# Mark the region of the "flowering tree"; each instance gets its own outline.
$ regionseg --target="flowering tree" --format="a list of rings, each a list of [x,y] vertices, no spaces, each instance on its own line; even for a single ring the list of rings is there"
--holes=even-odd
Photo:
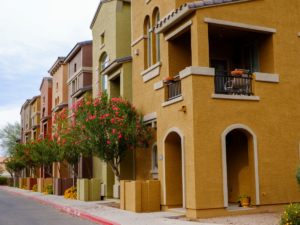
[[[120,163],[124,160],[125,156],[129,151],[133,151],[138,148],[144,148],[149,146],[149,141],[151,138],[151,129],[143,123],[143,115],[137,112],[137,110],[133,107],[129,101],[121,98],[117,98],[109,99],[106,92],[100,92],[98,97],[94,99],[90,96],[86,95],[83,99],[74,104],[71,109],[74,110],[72,126],[74,137],[78,139],[73,144],[77,145],[80,152],[87,156],[95,156],[99,158],[110,165],[119,182],[121,179],[119,168]]]
[[[54,114],[53,119],[53,124],[54,124],[53,128],[54,136],[57,140],[56,142],[59,147],[59,149],[60,161],[63,166],[77,178],[78,176],[74,169],[74,165],[78,163],[83,150],[80,145],[75,144],[78,139],[80,138],[79,135],[80,134],[75,125],[74,127],[69,118],[68,119],[69,112],[68,110],[64,108],[61,112],[57,113]],[[70,167],[66,166],[64,162],[67,162]],[[83,143],[82,148],[84,145]]]
[[[9,157],[11,158],[7,158],[3,161],[5,166],[6,172],[7,170],[9,174],[10,172],[11,177],[13,177],[13,173],[17,173],[23,169],[24,169],[24,167],[21,163],[17,161],[16,157]]]
[[[42,167],[43,167],[45,171],[49,176],[53,178],[51,168],[53,165],[53,163],[56,163],[61,161],[60,151],[58,143],[57,138],[53,138],[49,135],[50,136],[46,137],[42,140],[35,142],[31,144],[32,150],[31,159],[35,164],[39,164],[41,168]]]
[[[15,150],[14,154],[16,158],[16,159],[21,165],[26,167],[31,170],[31,171],[37,179],[36,170],[36,169],[40,168],[41,164],[41,162],[39,161],[33,161],[34,150],[33,147],[35,143],[33,142],[28,142],[25,144],[18,144],[15,146]]]

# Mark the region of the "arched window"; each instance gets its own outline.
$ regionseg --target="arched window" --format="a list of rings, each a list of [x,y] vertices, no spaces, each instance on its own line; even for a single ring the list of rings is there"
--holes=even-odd
[[[147,37],[148,35],[147,42],[147,48],[148,52],[147,56],[148,62],[148,67],[151,67],[151,34],[150,30],[151,26],[150,19],[148,20],[147,29]]]
[[[157,34],[156,39],[156,50],[157,58],[157,62],[160,62],[161,58],[160,57],[160,34]],[[160,16],[159,9],[156,14],[156,25],[160,20]]]
[[[152,168],[153,170],[157,170],[158,168],[158,156],[157,147],[157,143],[155,143],[152,148]]]
[[[105,53],[102,58],[101,61],[101,70],[104,70],[109,64],[109,58],[107,54]],[[107,75],[103,76],[102,77],[102,91],[108,90],[107,89]]]

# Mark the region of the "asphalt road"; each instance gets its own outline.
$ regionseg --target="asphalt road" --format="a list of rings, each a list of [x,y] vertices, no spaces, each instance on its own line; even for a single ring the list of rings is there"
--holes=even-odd
[[[19,196],[0,190],[0,225],[93,225],[98,224],[66,213],[52,207],[36,201]]]

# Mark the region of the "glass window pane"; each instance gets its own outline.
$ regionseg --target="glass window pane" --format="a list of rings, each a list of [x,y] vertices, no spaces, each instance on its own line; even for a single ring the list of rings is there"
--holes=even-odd
[[[155,168],[153,169],[158,169],[158,158],[157,149],[157,145],[155,145],[153,150],[154,152],[153,151],[154,157],[154,166]]]
[[[157,62],[160,62],[160,34],[157,34]],[[160,16],[159,11],[157,13],[156,22],[157,24],[160,20]]]
[[[148,67],[152,66],[151,65],[151,32],[149,31],[151,27],[150,22],[150,21],[149,19],[148,26]]]

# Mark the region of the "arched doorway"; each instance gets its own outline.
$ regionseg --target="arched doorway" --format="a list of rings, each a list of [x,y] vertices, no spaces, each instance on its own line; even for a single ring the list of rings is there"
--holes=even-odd
[[[238,195],[246,194],[250,196],[252,205],[260,205],[259,190],[258,165],[257,150],[257,138],[254,132],[248,127],[240,124],[236,124],[229,127],[223,132],[222,137],[222,150],[223,172],[223,185],[224,203],[224,207],[228,207],[229,205],[234,204],[238,202]]]
[[[164,172],[164,204],[168,206],[172,206],[181,207],[185,208],[185,176],[184,153],[184,137],[181,131],[177,128],[171,128],[167,133],[164,138],[163,142],[164,166],[163,170]]]

